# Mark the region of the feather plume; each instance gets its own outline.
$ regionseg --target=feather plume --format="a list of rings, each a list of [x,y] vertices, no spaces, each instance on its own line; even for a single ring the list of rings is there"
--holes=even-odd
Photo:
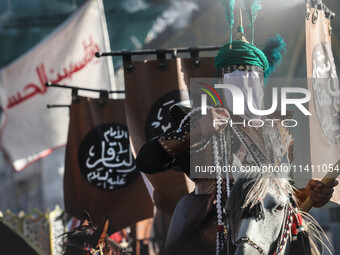
[[[254,24],[257,17],[258,12],[262,9],[262,5],[261,0],[244,0],[244,4],[247,15],[250,21],[249,27],[251,28],[252,34],[252,45],[254,42]]]
[[[270,77],[271,73],[275,71],[276,67],[281,63],[283,54],[286,53],[286,45],[282,37],[278,34],[273,38],[269,38],[266,42],[262,50],[266,56],[268,60],[269,64],[269,67],[265,74],[265,77]]]
[[[227,23],[230,28],[230,44],[232,41],[232,31],[234,24],[234,9],[236,0],[220,0],[221,3],[224,7],[225,11],[225,16]]]

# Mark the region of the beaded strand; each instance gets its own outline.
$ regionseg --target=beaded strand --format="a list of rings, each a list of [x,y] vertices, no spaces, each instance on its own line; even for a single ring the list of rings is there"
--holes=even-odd
[[[217,218],[218,228],[217,226],[216,245],[216,255],[220,255],[223,249],[224,241],[224,233],[225,227],[223,222],[222,193],[222,185],[223,179],[221,171],[216,171],[216,200]],[[216,168],[220,166],[220,162],[224,162],[227,167],[228,167],[227,153],[226,139],[224,132],[222,130],[222,134],[219,136],[220,142],[220,152],[219,149],[217,137],[216,135],[212,135],[212,144],[213,156],[214,164]],[[177,132],[181,132],[182,127],[189,117],[195,113],[201,110],[201,107],[197,107],[188,113],[181,121]],[[226,187],[227,195],[229,198],[230,192],[230,186],[229,175],[227,172],[226,177]],[[208,106],[206,108],[210,109],[214,107]],[[205,146],[200,149],[203,149],[207,146]]]
[[[223,248],[223,244],[224,244],[223,240],[224,226],[223,220],[222,203],[222,182],[223,180],[221,171],[216,170],[216,200],[217,218],[218,228],[217,226],[216,247],[216,255],[219,255]],[[213,135],[212,138],[213,156],[214,160],[214,164],[216,168],[220,166],[221,158],[218,147],[217,135]]]
[[[227,170],[229,169],[228,159],[227,148],[227,142],[226,133],[225,135],[226,130],[223,130],[220,136],[221,151],[222,161]],[[226,171],[225,180],[226,190],[227,198],[231,197],[230,196],[230,186],[229,171]]]

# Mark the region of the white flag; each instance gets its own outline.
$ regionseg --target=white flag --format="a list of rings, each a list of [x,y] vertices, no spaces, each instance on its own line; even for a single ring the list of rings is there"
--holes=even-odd
[[[49,82],[88,88],[111,90],[112,86],[113,74],[112,62],[110,58],[97,59],[94,55],[96,51],[110,51],[106,23],[103,8],[102,0],[88,0],[59,27],[38,45],[17,60],[1,70],[0,77],[2,116],[2,129],[0,135],[2,149],[9,161],[17,171],[23,170],[26,166],[47,155],[55,149],[66,144],[69,119],[69,110],[64,108],[47,109],[46,104],[71,104],[71,93],[70,89],[50,88],[45,87],[45,82]],[[99,96],[97,92],[93,97]]]

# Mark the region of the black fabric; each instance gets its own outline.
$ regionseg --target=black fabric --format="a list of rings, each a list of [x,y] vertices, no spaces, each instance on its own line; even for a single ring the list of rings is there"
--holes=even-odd
[[[1,254],[25,255],[39,255],[39,253],[33,248],[19,235],[8,226],[5,224],[0,220],[0,238]]]
[[[173,105],[169,110],[169,116],[170,120],[174,127],[175,126],[179,126],[180,123],[183,118],[190,112],[190,108],[188,107],[177,105]]]
[[[231,238],[231,234],[230,231],[228,231],[227,238],[226,242],[223,248],[222,253],[224,255],[234,254],[236,250],[237,246],[235,246],[232,242]]]
[[[311,252],[311,248],[308,233],[305,231],[301,231],[303,232],[299,232],[297,236],[297,240],[293,241],[292,242],[290,248],[289,255],[308,255],[312,254]]]
[[[136,165],[139,170],[144,173],[149,174],[153,174],[165,171],[169,169],[176,169],[184,172],[188,177],[190,174],[190,152],[185,152],[177,157],[175,158],[170,157],[159,143],[157,138],[155,138],[146,143],[141,149],[136,159]]]
[[[202,241],[199,235],[199,231],[198,231],[196,232],[195,232],[191,235],[189,240],[186,240],[182,245],[177,247],[173,250],[172,251],[168,251],[168,255],[214,255],[217,253],[216,252],[212,250],[206,245]]]

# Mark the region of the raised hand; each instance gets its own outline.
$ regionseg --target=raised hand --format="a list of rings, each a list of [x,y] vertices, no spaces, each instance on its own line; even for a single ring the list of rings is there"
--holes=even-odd
[[[306,187],[306,195],[311,197],[309,198],[314,201],[314,207],[318,208],[323,206],[327,203],[328,203],[331,198],[334,191],[334,187],[338,185],[338,181],[334,180],[327,184],[326,185],[317,180],[311,179],[308,183]]]

